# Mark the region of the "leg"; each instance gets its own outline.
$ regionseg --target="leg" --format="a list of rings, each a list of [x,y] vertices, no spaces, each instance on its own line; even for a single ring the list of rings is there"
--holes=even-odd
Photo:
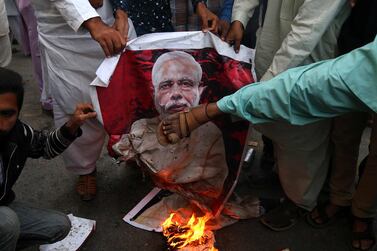
[[[0,51],[0,67],[4,67],[8,65],[10,62],[12,58],[11,45],[9,35],[3,35],[5,36],[0,36],[0,48],[2,48]]]
[[[284,123],[276,123],[254,126],[265,135],[269,137],[273,140],[276,155],[280,181],[284,191],[289,200],[294,203],[285,203],[280,207],[267,213],[262,219],[262,223],[276,230],[284,230],[289,228],[294,225],[302,214],[299,209],[303,209],[306,211],[313,209],[316,204],[317,197],[321,189],[326,177],[329,163],[329,141],[330,121],[327,120],[303,126],[294,126]]]
[[[334,150],[332,158],[332,167],[329,181],[330,185],[330,198],[329,202],[314,209],[308,217],[307,219],[309,224],[315,227],[325,227],[332,223],[340,216],[347,211],[352,199],[355,187],[355,183],[357,172],[357,164],[359,152],[359,147],[361,139],[362,133],[366,125],[367,115],[366,113],[350,113],[333,119],[333,123],[331,135],[331,139],[333,144]]]
[[[34,245],[38,245],[42,244],[53,243],[64,239],[69,232],[71,227],[69,218],[64,214],[56,211],[44,209],[40,209],[28,206],[22,203],[17,202],[13,202],[8,206],[17,214],[20,224],[20,232],[19,241],[16,248],[23,248]]]
[[[330,180],[330,202],[335,205],[342,206],[350,206],[354,191],[357,172],[357,164],[362,133],[366,125],[367,113],[351,113],[335,118],[333,121],[333,127],[331,135],[331,139],[334,145],[334,150],[332,162],[332,166]]]
[[[62,155],[67,169],[81,176],[80,177],[76,189],[82,200],[93,200],[96,194],[96,176],[95,178],[96,163],[101,153],[104,142],[105,136],[103,127],[95,119],[90,121],[86,121],[84,125],[81,127],[83,132],[82,136],[75,140]],[[56,126],[61,126],[69,119],[69,115],[64,112],[59,105],[54,102],[53,111]]]
[[[288,198],[301,208],[308,210],[313,209],[316,204],[317,197],[321,189],[326,177],[329,164],[329,142],[330,120],[322,121],[303,126],[294,126],[284,123],[275,123],[256,126],[256,128],[273,140],[274,144],[277,161],[277,166],[282,187]]]
[[[368,158],[363,175],[361,177],[352,201],[352,212],[354,216],[353,231],[354,236],[365,232],[369,233],[364,238],[354,239],[353,243],[353,247],[363,250],[367,250],[376,243],[373,229],[369,227],[369,225],[373,226],[373,222],[377,211],[377,188],[376,184],[377,174],[377,124],[375,118],[372,127],[372,131],[370,139],[370,149]],[[368,219],[372,222],[371,224],[368,224]]]
[[[13,210],[6,206],[0,206],[0,250],[5,251],[14,251],[16,248],[17,242],[19,238],[20,232],[20,223],[17,215]]]

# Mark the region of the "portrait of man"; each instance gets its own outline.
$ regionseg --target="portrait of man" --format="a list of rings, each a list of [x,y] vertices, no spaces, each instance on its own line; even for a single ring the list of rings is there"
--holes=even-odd
[[[120,141],[113,146],[114,150],[121,155],[124,160],[135,159],[150,173],[157,186],[171,191],[190,201],[194,201],[196,205],[204,211],[210,211],[213,203],[221,194],[228,171],[222,134],[218,127],[211,122],[205,124],[186,138],[174,145],[163,146],[158,143],[156,135],[157,127],[162,117],[198,105],[204,88],[200,84],[202,76],[202,68],[189,53],[179,51],[163,53],[155,62],[152,71],[152,79],[154,91],[154,103],[159,116],[149,119],[141,119],[134,122],[129,133],[123,135]]]

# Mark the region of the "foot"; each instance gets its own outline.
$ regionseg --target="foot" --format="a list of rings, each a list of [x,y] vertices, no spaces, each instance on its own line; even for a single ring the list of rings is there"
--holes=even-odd
[[[313,209],[312,212],[307,215],[307,222],[312,226],[317,228],[321,228],[326,227],[333,223],[337,219],[341,216],[348,211],[349,207],[345,206],[339,206],[335,205],[330,202],[328,202],[328,203],[320,205]]]
[[[290,200],[286,199],[281,205],[262,216],[260,220],[262,224],[275,231],[283,231],[287,230],[291,228],[298,222],[301,217],[307,213],[307,211],[297,206]]]
[[[374,247],[376,242],[374,227],[374,218],[363,218],[353,217],[352,236],[352,248],[355,250],[367,251],[368,250],[373,250]]]
[[[80,197],[83,201],[89,201],[94,199],[96,195],[96,171],[86,175],[80,175],[76,186],[76,190]]]

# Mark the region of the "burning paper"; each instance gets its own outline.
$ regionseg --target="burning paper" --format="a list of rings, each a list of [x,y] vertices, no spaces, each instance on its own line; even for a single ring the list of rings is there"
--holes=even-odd
[[[187,223],[180,217],[177,218],[175,213],[172,213],[165,221],[162,225],[163,230],[163,234],[167,239],[168,246],[170,250],[205,251],[203,250],[218,251],[214,246],[215,240],[214,235],[212,231],[206,229],[206,224],[213,216],[207,215],[200,217],[196,217],[194,213]]]

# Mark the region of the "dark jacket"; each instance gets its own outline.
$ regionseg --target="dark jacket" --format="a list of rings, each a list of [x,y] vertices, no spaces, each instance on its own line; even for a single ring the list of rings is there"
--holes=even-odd
[[[79,130],[78,135],[74,136],[70,135],[70,134],[65,126],[50,132],[42,131],[36,131],[28,125],[18,120],[13,128],[10,132],[5,143],[2,148],[1,153],[3,161],[3,182],[0,188],[0,205],[5,205],[14,200],[15,196],[14,192],[12,191],[12,187],[21,173],[28,157],[34,158],[38,158],[42,157],[46,159],[52,158],[63,152],[75,138],[81,134],[81,130]]]

